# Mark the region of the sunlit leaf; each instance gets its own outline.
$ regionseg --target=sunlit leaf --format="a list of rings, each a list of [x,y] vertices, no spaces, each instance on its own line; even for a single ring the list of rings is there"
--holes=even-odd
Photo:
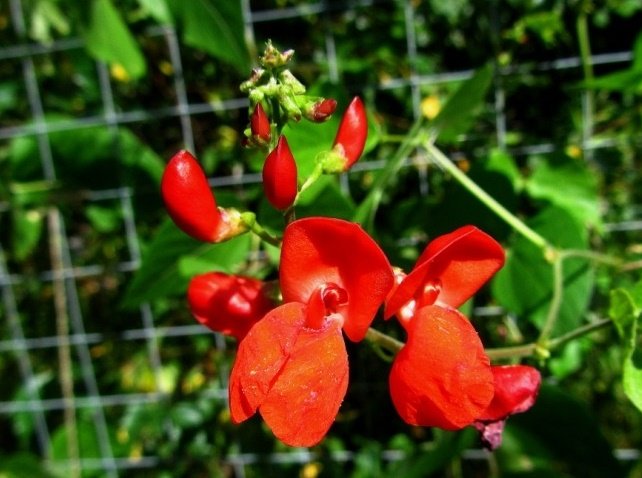
[[[194,274],[210,271],[236,272],[248,254],[250,245],[250,235],[246,234],[219,244],[202,243],[191,238],[181,231],[168,219],[159,230],[147,249],[142,264],[127,289],[122,304],[126,307],[134,307],[145,301],[152,301],[160,298],[179,295],[184,293],[191,278]]]
[[[232,65],[242,74],[249,74],[250,70],[249,56],[244,38],[244,25],[240,1],[196,0],[169,0],[168,4],[174,16],[181,23],[184,41],[189,45],[202,50]]]
[[[92,0],[90,21],[85,32],[86,49],[98,59],[112,65],[120,65],[132,79],[141,78],[146,72],[146,66],[144,57],[135,39],[118,11],[110,0]]]

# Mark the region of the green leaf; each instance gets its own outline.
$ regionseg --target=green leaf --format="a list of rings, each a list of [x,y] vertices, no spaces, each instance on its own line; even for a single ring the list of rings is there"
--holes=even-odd
[[[181,24],[185,43],[196,48],[200,49],[233,66],[242,74],[248,74],[250,70],[250,61],[244,38],[244,26],[240,0],[226,0],[228,1],[212,0],[169,0],[168,4],[174,16]]]
[[[85,213],[90,221],[93,228],[99,232],[104,233],[114,232],[122,223],[122,215],[119,210],[95,205],[90,205],[85,208]]]
[[[601,221],[597,179],[595,174],[586,167],[586,163],[574,161],[568,159],[547,161],[542,158],[538,158],[533,173],[526,182],[526,190],[531,197],[547,201],[567,211],[582,223],[591,226],[599,225]]]
[[[471,127],[476,112],[481,105],[491,84],[493,72],[491,63],[486,65],[478,69],[472,77],[465,81],[449,99],[444,107],[429,125],[431,129],[438,137],[440,141],[449,142],[455,141],[458,135],[465,133]]]
[[[638,343],[635,347],[631,349],[624,362],[623,367],[623,384],[624,392],[634,405],[642,412],[642,344]]]
[[[612,290],[610,294],[609,315],[612,319],[624,344],[624,355],[622,383],[625,394],[638,409],[642,412],[642,348],[641,337],[638,332],[638,322],[642,311],[636,301],[640,299],[642,280],[632,288],[632,293],[628,290],[621,288]]]
[[[492,287],[494,296],[501,305],[521,318],[529,320],[540,328],[543,324],[549,307],[553,289],[553,273],[551,264],[544,259],[542,251],[520,235],[513,242],[507,253],[506,263],[493,280]],[[581,324],[593,290],[594,276],[593,268],[583,259],[568,258],[564,262],[563,296],[558,318],[553,333],[558,334],[570,331]],[[563,209],[548,207],[527,223],[536,231],[556,246],[563,249],[586,249],[588,245],[585,228]]]
[[[125,184],[135,184],[139,180],[147,181],[151,180],[156,184],[160,184],[165,162],[148,146],[129,130],[121,126],[116,134],[105,127],[91,127],[70,131],[59,131],[49,135],[52,152],[59,180],[69,185],[87,189],[98,189],[112,187],[119,187]],[[41,178],[40,164],[32,159],[37,156],[38,146],[36,137],[23,137],[12,140],[9,157],[12,177],[17,181],[29,181]]]
[[[560,474],[551,476],[567,476],[592,478],[611,477],[615,478],[624,476],[622,469],[613,454],[612,448],[600,430],[593,414],[586,405],[559,388],[543,384],[535,405],[532,409],[524,413],[512,416],[508,420],[504,435],[504,443],[495,453],[500,469],[514,472],[523,471],[556,472]],[[550,476],[545,473],[532,476]]]
[[[34,250],[42,236],[44,217],[40,210],[36,209],[13,208],[12,213],[12,230],[11,228],[13,252],[19,261],[25,260]]]
[[[634,302],[633,298],[629,292],[622,288],[611,290],[610,293],[609,316],[613,321],[621,338],[627,340],[631,340],[631,327],[633,327],[636,319],[640,312]]]
[[[508,179],[513,187],[513,190],[517,191],[521,189],[523,185],[522,176],[515,162],[515,159],[505,151],[498,149],[493,149],[485,163],[485,169],[490,172],[496,172],[501,174]]]
[[[139,5],[153,17],[157,22],[164,24],[172,24],[172,18],[171,13],[165,0],[138,0]]]
[[[137,43],[117,10],[109,0],[93,0],[91,7],[90,20],[84,36],[87,49],[94,57],[109,64],[122,66],[130,77],[136,79],[142,77],[146,72],[146,64],[142,53]]]
[[[141,266],[126,290],[122,303],[123,307],[134,307],[144,302],[177,295],[184,293],[191,278],[195,274],[210,271],[237,272],[248,255],[251,241],[248,233],[219,244],[205,244],[191,238],[181,231],[168,219],[160,229],[148,247]]]
[[[44,465],[40,461],[37,457],[26,453],[21,453],[8,456],[0,456],[0,478],[59,478],[64,475],[55,474]]]

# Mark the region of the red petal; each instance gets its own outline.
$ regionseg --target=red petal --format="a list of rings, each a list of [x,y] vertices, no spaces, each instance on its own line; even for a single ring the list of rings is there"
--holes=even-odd
[[[419,258],[415,266],[387,301],[385,313],[386,318],[393,315],[405,304],[412,299],[419,290],[430,282],[440,284],[441,290],[437,298],[437,303],[456,308],[460,306],[468,299],[504,265],[505,255],[503,248],[490,236],[473,226],[464,226],[451,233],[438,237],[429,244]]]
[[[190,282],[188,289],[187,297],[191,312],[199,322],[212,330],[233,336],[240,340],[245,336],[252,325],[259,320],[276,305],[266,294],[266,286],[264,282],[256,279],[217,272],[196,275]]]
[[[541,376],[538,370],[530,366],[518,365],[511,365],[507,366],[493,366],[492,370],[494,378],[495,390],[495,394],[491,403],[478,420],[485,422],[493,422],[502,420],[510,415],[523,412],[529,409],[535,402],[541,382]]]
[[[165,168],[161,182],[161,192],[167,210],[170,216],[179,228],[196,239],[206,242],[215,242],[219,233],[219,229],[222,225],[221,217],[213,194],[202,169],[195,158],[188,152],[184,150],[174,155]]]
[[[362,340],[376,313],[392,286],[394,280],[390,264],[382,250],[357,224],[338,219],[314,217],[293,221],[285,230],[281,254],[280,279],[282,293],[285,302],[293,301],[307,303],[318,288],[333,283],[344,289],[348,295],[347,311],[344,316],[344,331],[353,342]]]
[[[396,409],[403,420],[412,425],[435,426],[450,430],[459,429],[471,424],[487,407],[493,396],[493,378],[488,358],[485,354],[481,341],[469,321],[457,311],[435,306],[427,306],[418,310],[413,320],[407,325],[408,341],[395,358],[389,378],[391,397]]]
[[[297,180],[297,166],[286,139],[285,136],[280,136],[277,145],[268,155],[264,163],[262,175],[264,191],[267,199],[276,209],[284,210],[291,206],[295,199],[298,191]]]
[[[239,345],[235,361],[231,372],[229,392],[231,417],[233,422],[238,423],[245,420],[254,414],[257,409],[265,400],[275,379],[287,361],[291,353],[305,320],[305,305],[300,303],[288,303],[274,309],[254,325]]]
[[[319,443],[326,434],[335,419],[346,392],[348,384],[348,358],[340,328],[338,322],[328,321],[323,329],[312,329],[304,328],[298,336],[289,358],[272,386],[266,399],[261,405],[259,410],[263,418],[276,437],[287,445],[308,447]]]
[[[335,148],[339,145],[339,151],[346,160],[344,171],[347,171],[360,157],[364,149],[367,137],[368,126],[364,103],[359,97],[354,97],[342,117],[333,145]]]

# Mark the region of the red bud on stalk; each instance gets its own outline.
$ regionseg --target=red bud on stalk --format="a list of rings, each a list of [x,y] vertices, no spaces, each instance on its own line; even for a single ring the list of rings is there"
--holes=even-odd
[[[179,228],[196,239],[206,242],[216,242],[222,221],[220,213],[204,172],[195,157],[185,150],[181,150],[173,156],[165,168],[161,182],[161,192],[167,210],[170,216]]]
[[[265,142],[269,142],[271,133],[270,121],[268,117],[260,103],[257,103],[254,108],[250,121],[251,132],[254,137]]]
[[[297,166],[285,136],[280,136],[277,145],[268,155],[265,161],[263,169],[263,183],[265,195],[270,203],[277,209],[284,210],[291,206],[295,199],[298,191],[297,182]]]
[[[367,138],[368,126],[365,107],[362,101],[359,97],[355,97],[351,102],[344,113],[333,144],[333,148],[345,161],[343,171],[347,171],[359,158],[363,152]]]

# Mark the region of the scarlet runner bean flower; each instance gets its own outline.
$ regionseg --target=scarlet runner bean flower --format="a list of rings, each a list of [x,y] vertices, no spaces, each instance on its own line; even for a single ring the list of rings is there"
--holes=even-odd
[[[495,392],[492,401],[485,411],[477,418],[473,425],[480,432],[482,442],[486,448],[493,450],[500,446],[502,438],[502,434],[507,418],[511,415],[524,412],[534,405],[541,383],[541,376],[538,370],[532,367],[523,365],[509,365],[505,366],[492,366]]]
[[[336,100],[324,98],[320,100],[315,102],[308,108],[303,111],[304,116],[311,121],[316,122],[323,122],[329,119],[336,109],[337,104]]]
[[[276,209],[284,210],[291,206],[295,199],[298,191],[297,178],[297,166],[285,136],[281,135],[278,140],[276,147],[269,153],[265,161],[262,173],[264,192],[267,199]]]
[[[187,295],[189,306],[192,313],[199,322],[214,331],[233,336],[239,340],[243,339],[251,327],[268,312],[277,305],[270,296],[270,287],[264,282],[253,278],[227,274],[220,272],[210,272],[193,277],[189,285]]]
[[[207,181],[205,174],[198,162],[188,151],[182,150],[175,154],[167,164],[161,180],[161,194],[168,213],[177,226],[187,234],[203,242],[221,242],[246,231],[246,227],[241,220],[240,214],[236,210],[219,208]]]
[[[378,309],[393,285],[393,277],[388,260],[377,244],[356,224],[333,218],[306,218],[289,223],[284,232],[279,275],[284,304],[274,309],[252,327],[240,344],[230,379],[230,405],[232,422],[239,423],[259,412],[276,437],[290,446],[313,446],[324,437],[334,420],[345,395],[348,383],[348,361],[342,330],[351,341],[359,341],[363,339]]]
[[[385,314],[387,318],[396,313],[409,338],[394,360],[389,379],[391,398],[396,409],[403,420],[410,424],[424,426],[435,426],[450,430],[459,429],[469,425],[484,412],[492,399],[494,391],[491,367],[478,335],[468,320],[456,309],[481,287],[504,263],[504,252],[500,245],[489,236],[473,226],[467,226],[433,240],[423,252],[412,271],[406,276],[397,273],[398,283],[386,301]]]

